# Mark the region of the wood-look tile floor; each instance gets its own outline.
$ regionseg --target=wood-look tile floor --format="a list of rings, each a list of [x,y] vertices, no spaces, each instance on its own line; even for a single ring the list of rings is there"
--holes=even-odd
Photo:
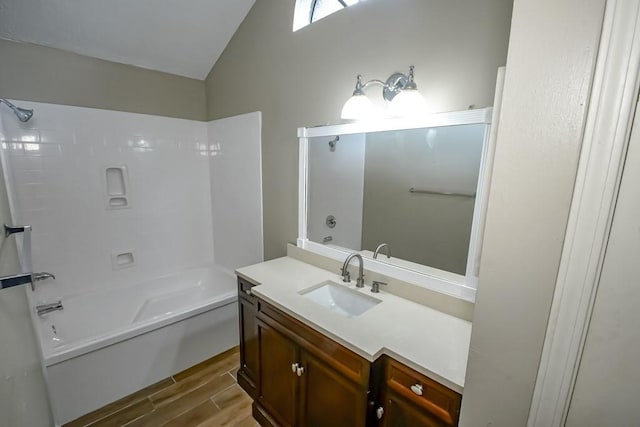
[[[239,366],[239,351],[237,347],[217,356],[90,413],[64,425],[64,427],[82,427],[86,426],[97,427],[138,427],[142,426],[201,427],[228,426],[233,427],[255,427],[260,425],[251,417],[251,399],[237,384],[235,376]]]

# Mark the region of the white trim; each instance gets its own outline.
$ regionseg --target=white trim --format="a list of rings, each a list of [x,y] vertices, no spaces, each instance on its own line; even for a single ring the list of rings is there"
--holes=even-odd
[[[431,114],[423,117],[412,118],[387,119],[368,121],[366,120],[343,124],[311,127],[304,127],[298,128],[298,137],[318,137],[353,134],[398,130],[473,124],[491,124],[493,108],[488,106],[487,108],[449,112]]]
[[[564,425],[567,415],[583,348],[604,257],[638,94],[640,63],[640,2],[625,0],[609,0],[606,4],[605,15],[579,165],[567,230],[542,356],[528,422],[528,427],[551,427]]]
[[[471,235],[469,258],[475,260],[471,263],[468,262],[468,266],[473,266],[473,269],[466,271],[467,277],[472,277],[477,280],[479,276],[479,271],[485,227],[487,210],[493,172],[493,167],[499,123],[504,86],[506,67],[504,66],[498,68],[492,115],[492,124],[487,131],[488,144],[484,147],[482,168],[479,175],[478,185],[488,190],[481,192],[477,191],[478,197],[474,211],[474,221],[478,221],[476,227],[477,232]],[[472,286],[477,289],[477,283]]]
[[[299,148],[299,177],[298,224],[298,240],[302,239],[307,241],[307,233],[308,227],[306,211],[307,213],[307,187],[306,183],[308,182],[308,162],[309,140],[305,137],[300,137],[299,140],[300,143]]]
[[[486,168],[492,164],[489,157],[494,150],[495,138],[490,139],[493,108],[480,109],[434,114],[420,118],[380,120],[373,122],[362,122],[297,129],[300,142],[299,153],[299,186],[298,233],[297,246],[337,260],[343,260],[352,250],[309,241],[307,233],[308,224],[307,205],[308,170],[308,158],[310,138],[409,129],[475,124],[487,124],[485,134],[471,230],[471,236],[465,276],[432,268],[413,269],[365,258],[364,262],[367,269],[467,301],[475,302],[478,265],[481,249],[481,234],[484,227],[484,213],[480,212],[488,197],[489,173]],[[499,78],[498,85],[503,85]]]
[[[259,143],[260,159],[258,167],[259,186],[260,200],[260,222],[259,226],[260,230],[260,259],[264,261],[264,204],[263,165],[263,136],[263,126],[262,111],[257,111],[249,114],[257,114],[258,123],[259,129],[259,136],[260,140]],[[210,167],[209,173],[211,173],[211,165]]]

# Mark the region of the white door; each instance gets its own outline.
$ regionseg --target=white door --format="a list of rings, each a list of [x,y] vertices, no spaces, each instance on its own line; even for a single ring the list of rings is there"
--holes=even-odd
[[[606,426],[640,427],[640,130],[639,119],[636,115],[609,239],[592,315],[565,426],[573,427]]]

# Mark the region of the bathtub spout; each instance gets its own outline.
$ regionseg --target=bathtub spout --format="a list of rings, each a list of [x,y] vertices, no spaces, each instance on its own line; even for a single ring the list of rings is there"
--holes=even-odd
[[[62,302],[60,300],[56,302],[48,304],[38,305],[36,307],[36,311],[38,316],[42,316],[49,313],[56,311],[59,311],[64,309]]]

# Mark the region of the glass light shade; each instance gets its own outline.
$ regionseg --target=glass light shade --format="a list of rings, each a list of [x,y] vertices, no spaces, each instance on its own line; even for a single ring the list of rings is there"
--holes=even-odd
[[[410,117],[422,115],[428,113],[427,104],[421,93],[416,89],[407,89],[402,91],[397,95],[396,95],[390,103],[389,108],[390,115],[394,117]]]
[[[346,101],[342,109],[341,116],[342,119],[352,120],[356,120],[370,118],[373,114],[374,110],[374,106],[371,100],[365,95],[354,95]]]

